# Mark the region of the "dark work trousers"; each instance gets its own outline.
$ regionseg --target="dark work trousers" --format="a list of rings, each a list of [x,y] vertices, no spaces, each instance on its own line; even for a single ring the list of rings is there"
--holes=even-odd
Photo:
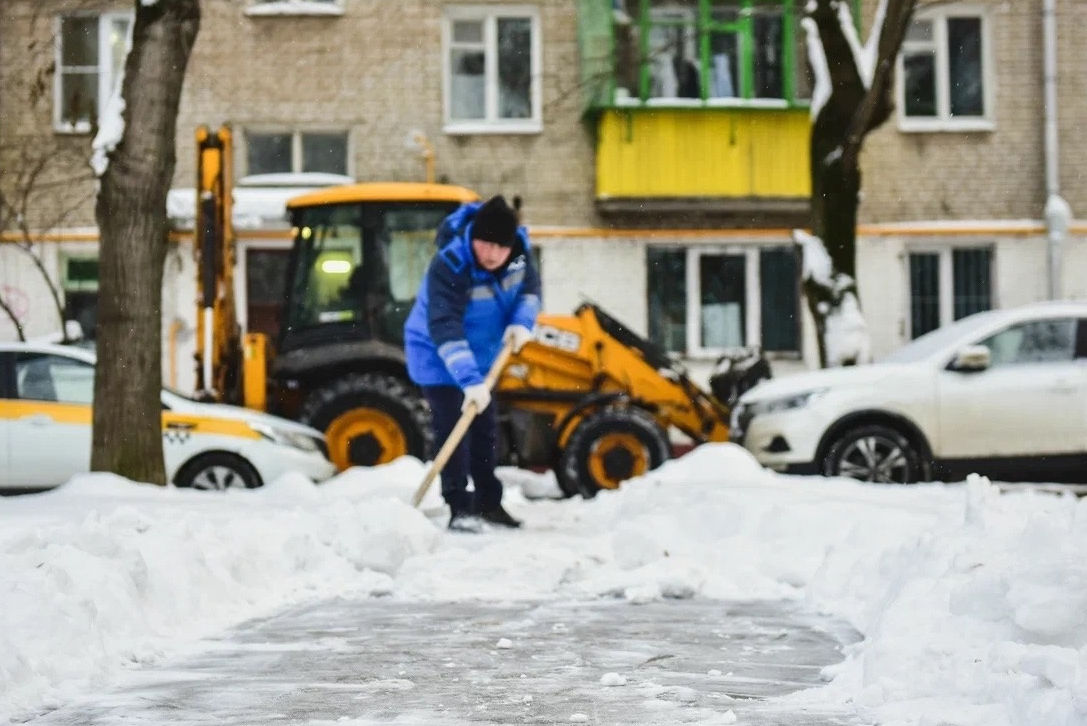
[[[467,432],[441,472],[441,489],[443,497],[453,513],[481,513],[496,509],[501,503],[503,488],[495,473],[497,462],[497,416],[496,405],[493,399],[486,409],[475,417]],[[423,391],[432,412],[432,428],[434,435],[432,458],[445,443],[462,414],[463,392],[457,386],[424,386]],[[475,492],[474,498],[466,491],[469,475],[472,480]]]

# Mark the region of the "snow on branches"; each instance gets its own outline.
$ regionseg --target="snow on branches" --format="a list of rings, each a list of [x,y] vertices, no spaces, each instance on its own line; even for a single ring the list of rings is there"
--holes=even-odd
[[[793,230],[793,238],[802,250],[802,277],[807,295],[817,298],[817,326],[821,327],[821,335],[825,351],[825,365],[830,368],[871,362],[870,336],[858,300],[855,280],[847,274],[835,271],[831,257],[820,238],[802,230]]]

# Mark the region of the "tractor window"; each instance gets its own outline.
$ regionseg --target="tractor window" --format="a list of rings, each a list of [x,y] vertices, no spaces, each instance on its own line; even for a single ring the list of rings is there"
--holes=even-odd
[[[365,203],[317,207],[301,210],[295,220],[297,237],[290,298],[286,317],[289,330],[297,331],[332,324],[346,324],[362,336],[397,342],[401,339],[403,322],[407,316],[433,253],[436,230],[442,221],[456,206],[448,204]]]

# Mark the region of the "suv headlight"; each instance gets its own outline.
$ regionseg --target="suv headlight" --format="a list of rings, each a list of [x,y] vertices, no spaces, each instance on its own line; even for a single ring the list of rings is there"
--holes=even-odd
[[[287,430],[263,423],[249,423],[250,428],[258,433],[264,438],[274,443],[287,446],[308,452],[319,450],[318,442],[310,436],[297,432]]]
[[[826,389],[816,389],[784,397],[752,403],[746,407],[748,415],[755,416],[786,411],[801,408],[826,393]]]

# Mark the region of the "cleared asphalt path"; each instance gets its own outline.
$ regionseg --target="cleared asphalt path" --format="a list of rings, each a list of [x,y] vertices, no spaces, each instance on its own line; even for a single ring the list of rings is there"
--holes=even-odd
[[[847,626],[815,615],[791,603],[727,603],[678,599],[637,605],[622,601],[555,602],[502,604],[401,602],[390,599],[335,600],[295,608],[222,634],[197,655],[134,672],[112,693],[98,695],[32,719],[31,724],[83,726],[125,724],[346,724],[350,726],[381,724],[443,726],[457,724],[713,724],[814,726],[860,723],[844,713],[789,706],[766,699],[820,684],[820,668],[841,661],[841,646],[857,637]]]

